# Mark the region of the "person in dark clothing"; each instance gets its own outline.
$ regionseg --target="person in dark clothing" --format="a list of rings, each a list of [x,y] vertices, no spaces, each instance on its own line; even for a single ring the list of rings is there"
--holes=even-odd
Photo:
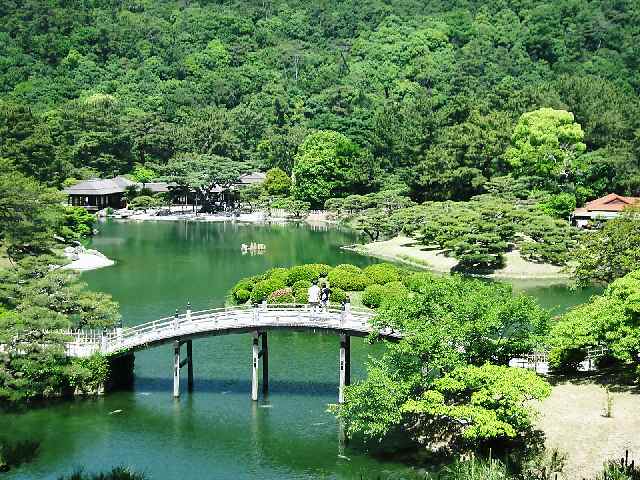
[[[327,284],[323,284],[321,289],[320,296],[320,300],[322,308],[327,309],[328,307],[329,302],[331,293],[331,289],[329,288]]]

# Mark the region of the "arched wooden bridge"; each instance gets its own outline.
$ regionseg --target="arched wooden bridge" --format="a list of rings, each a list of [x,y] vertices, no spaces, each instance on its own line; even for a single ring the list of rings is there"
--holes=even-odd
[[[330,307],[322,310],[296,304],[262,304],[256,307],[244,306],[212,309],[192,312],[189,307],[185,313],[168,317],[127,328],[118,328],[103,332],[88,331],[68,332],[74,338],[67,343],[67,355],[75,357],[85,357],[97,352],[107,355],[129,355],[136,351],[168,343],[174,344],[173,372],[174,376],[174,396],[178,397],[180,393],[180,368],[186,364],[188,368],[188,385],[190,391],[193,386],[192,338],[240,333],[250,333],[252,337],[252,400],[258,400],[258,374],[259,360],[262,359],[263,392],[268,392],[268,351],[267,332],[273,330],[295,330],[331,332],[340,336],[339,385],[339,403],[344,399],[344,386],[350,384],[350,336],[365,337],[373,331],[370,321],[374,314],[371,310],[352,309],[348,303],[341,307]],[[379,335],[391,339],[401,338],[397,332],[381,331]],[[182,361],[180,349],[186,343],[187,357]]]

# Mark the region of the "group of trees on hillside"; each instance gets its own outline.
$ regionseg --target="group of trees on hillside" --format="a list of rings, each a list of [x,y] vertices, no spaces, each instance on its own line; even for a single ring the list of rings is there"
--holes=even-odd
[[[73,328],[102,328],[114,326],[120,318],[117,304],[106,294],[89,291],[79,278],[80,273],[60,268],[66,261],[59,253],[65,245],[63,234],[69,239],[76,239],[88,234],[94,220],[81,210],[64,208],[58,193],[19,172],[8,162],[1,160],[0,165],[0,288],[0,343],[3,347],[0,353],[0,404],[61,395],[77,390],[96,392],[106,380],[108,366],[102,357],[73,360],[66,357],[65,345],[69,337],[59,332]]]
[[[215,165],[222,164],[230,171],[278,167],[292,177],[294,198],[319,208],[327,198],[379,190],[391,176],[406,186],[413,201],[465,200],[486,191],[492,179],[508,174],[527,179],[532,186],[573,195],[578,202],[610,191],[630,195],[640,191],[639,77],[636,57],[638,5],[635,1],[550,2],[527,0],[518,4],[480,0],[424,3],[415,0],[326,3],[303,0],[292,6],[282,1],[210,3],[139,1],[71,4],[57,0],[27,1],[0,6],[3,22],[0,28],[0,156],[10,158],[21,172],[58,187],[68,178],[130,173],[136,163],[159,165],[158,173],[170,178],[187,164],[207,169],[196,181],[205,192]]]

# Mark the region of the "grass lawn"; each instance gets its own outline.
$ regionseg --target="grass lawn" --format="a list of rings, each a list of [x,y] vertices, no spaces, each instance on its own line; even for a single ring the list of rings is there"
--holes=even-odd
[[[622,383],[605,373],[588,376],[577,380],[552,379],[554,386],[551,396],[542,403],[540,416],[536,425],[546,434],[546,447],[559,449],[568,455],[567,464],[564,474],[567,479],[593,478],[602,467],[602,463],[607,459],[620,459],[628,449],[630,458],[640,462],[640,388],[626,382]],[[608,387],[613,400],[611,419],[604,416],[607,394],[604,386]]]

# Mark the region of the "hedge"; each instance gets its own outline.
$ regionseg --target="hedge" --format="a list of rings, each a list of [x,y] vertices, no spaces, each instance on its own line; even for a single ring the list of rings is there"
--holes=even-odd
[[[251,296],[251,292],[245,289],[238,289],[233,292],[233,297],[236,303],[240,305],[245,303],[249,300]]]
[[[319,276],[318,271],[313,265],[301,265],[299,266],[295,266],[290,269],[287,277],[286,284],[290,286],[301,280],[305,280],[310,281],[318,279]]]
[[[331,288],[336,287],[346,291],[362,291],[369,285],[372,283],[369,277],[364,274],[358,267],[346,266],[341,265],[341,266],[335,268],[329,273],[328,278]],[[354,267],[352,268],[344,268],[346,267]]]
[[[292,292],[291,288],[282,288],[271,293],[268,297],[267,302],[271,304],[279,304],[294,303],[294,296]]]
[[[362,272],[369,277],[372,283],[382,285],[400,280],[400,271],[396,266],[388,263],[381,263],[368,266]]]
[[[276,279],[268,279],[259,282],[255,285],[251,293],[251,301],[254,303],[260,303],[268,297],[269,295],[277,290],[285,288],[286,286],[283,281]]]

